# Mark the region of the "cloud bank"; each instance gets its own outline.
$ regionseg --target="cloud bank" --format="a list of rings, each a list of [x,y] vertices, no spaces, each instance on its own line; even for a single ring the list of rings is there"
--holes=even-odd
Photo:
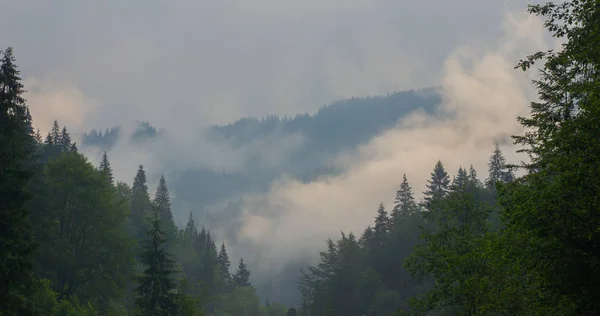
[[[340,231],[360,233],[373,222],[378,203],[382,201],[389,207],[401,182],[402,174],[406,173],[418,199],[437,160],[441,160],[449,173],[455,174],[459,166],[468,167],[472,164],[484,179],[487,175],[487,162],[494,142],[500,142],[509,162],[517,162],[525,157],[517,157],[509,137],[523,131],[515,117],[528,114],[528,104],[536,96],[530,83],[531,75],[513,69],[518,59],[531,52],[548,48],[541,21],[529,15],[507,14],[503,25],[505,33],[491,50],[480,50],[475,45],[460,47],[445,59],[442,82],[444,100],[439,115],[429,116],[417,111],[398,122],[397,127],[383,133],[352,154],[343,156],[336,161],[346,169],[343,174],[308,183],[302,183],[293,179],[284,179],[274,184],[267,194],[246,197],[245,220],[239,237],[255,245],[250,250],[236,249],[249,258],[256,258],[255,274],[268,274],[291,258],[298,258],[322,248],[326,239],[338,237]]]
[[[50,2],[45,0],[0,0],[0,45],[13,45],[23,76],[44,90],[30,89],[30,100],[52,96],[66,99],[58,112],[55,107],[36,106],[36,122],[43,130],[55,117],[72,125],[72,130],[82,132],[90,128],[105,128],[131,120],[146,120],[156,125],[183,133],[214,123],[225,123],[243,116],[261,116],[265,114],[292,114],[315,110],[324,103],[346,97],[386,93],[397,90],[434,85],[439,81],[438,70],[453,47],[478,39],[495,38],[503,11],[512,8],[524,8],[526,0],[501,1],[461,0],[452,1],[386,0],[359,1],[355,0],[297,0],[285,1],[261,0],[241,1],[197,0],[152,1],[134,0],[124,2],[119,0]],[[72,120],[66,118],[72,110],[71,101],[81,96],[77,118]]]

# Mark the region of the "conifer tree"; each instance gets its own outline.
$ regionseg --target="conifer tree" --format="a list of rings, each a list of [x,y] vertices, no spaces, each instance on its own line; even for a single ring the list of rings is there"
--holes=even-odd
[[[147,220],[149,214],[151,214],[151,204],[148,192],[147,182],[145,172],[142,165],[139,165],[138,171],[134,179],[134,182],[132,187],[131,210],[130,218],[136,233],[135,237],[139,240],[143,240],[146,236],[145,232],[146,232],[149,226]]]
[[[72,148],[73,143],[71,142],[71,138],[67,130],[64,126],[61,132],[61,136],[60,137],[61,141],[60,143],[62,147],[61,150],[64,152],[70,151]]]
[[[104,151],[103,154],[100,164],[99,168],[100,170],[105,176],[109,181],[112,184],[114,184],[114,180],[112,170],[106,151]]]
[[[233,276],[233,283],[235,287],[247,287],[252,286],[252,285],[250,281],[250,272],[247,267],[242,257],[239,262],[238,267],[234,275]]]
[[[176,225],[175,225],[171,208],[170,198],[168,188],[164,176],[161,176],[158,187],[157,187],[154,200],[154,206],[155,206],[163,225],[167,240],[167,243],[171,246],[175,239],[175,235],[177,231]]]
[[[479,187],[481,184],[476,171],[473,166],[472,164],[469,169],[469,182],[476,187]]]
[[[461,167],[459,167],[457,174],[454,178],[451,187],[453,191],[464,190],[467,186],[469,182],[469,175],[468,175],[466,170]]]
[[[154,217],[151,222],[151,228],[148,232],[148,241],[140,257],[140,261],[145,265],[145,270],[138,280],[139,285],[135,290],[137,294],[136,305],[143,315],[154,316],[167,316],[176,315],[177,309],[176,303],[177,299],[175,291],[177,284],[173,277],[176,273],[175,266],[175,262],[171,259],[172,255],[165,249],[165,239],[158,210],[154,210]]]
[[[391,213],[391,218],[393,222],[401,215],[408,215],[412,214],[417,211],[417,206],[413,194],[412,189],[407,179],[406,175],[404,173],[402,182],[399,189],[396,194],[395,205]]]
[[[189,241],[190,241],[190,243],[195,240],[198,236],[198,231],[195,222],[193,214],[194,213],[190,211],[190,212],[186,226],[184,232],[184,238]]]
[[[488,171],[489,175],[486,181],[486,186],[489,188],[494,188],[497,182],[511,182],[514,178],[511,170],[507,168],[506,162],[497,142],[494,145],[493,151],[488,163]]]
[[[231,277],[230,268],[230,261],[227,253],[226,248],[224,243],[222,243],[221,248],[218,255],[218,261],[220,273],[220,278],[222,282],[223,287],[222,291],[224,292],[230,289],[232,281]]]
[[[27,190],[28,185],[34,174],[34,152],[35,148],[28,108],[22,95],[24,91],[11,47],[7,49],[0,53],[2,57],[0,67],[0,303],[0,315],[27,315],[30,306],[26,299],[30,295],[33,276],[33,260],[32,256],[35,248],[29,210],[26,205],[32,197]]]
[[[390,220],[383,204],[384,203],[380,203],[377,211],[377,215],[375,219],[375,225],[373,230],[374,234],[373,236],[374,240],[375,246],[379,248],[383,247],[388,235],[390,228]]]
[[[50,133],[53,141],[53,144],[60,146],[62,149],[62,143],[61,132],[59,124],[57,120],[55,119]]]
[[[424,205],[428,208],[432,208],[448,193],[449,189],[450,180],[448,175],[444,168],[442,162],[438,160],[431,175],[431,179],[428,180],[427,189],[424,193]]]

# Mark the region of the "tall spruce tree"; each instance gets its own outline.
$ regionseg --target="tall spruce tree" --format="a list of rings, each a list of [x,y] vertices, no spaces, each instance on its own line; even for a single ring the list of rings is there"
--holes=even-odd
[[[31,292],[33,261],[32,257],[35,247],[29,211],[27,205],[31,197],[27,189],[30,181],[34,175],[34,153],[35,147],[32,135],[32,124],[28,108],[22,95],[24,91],[11,47],[1,53],[0,77],[0,231],[0,315],[28,315],[28,310],[31,306],[27,299]]]
[[[137,294],[136,305],[143,315],[154,316],[175,316],[177,312],[177,296],[175,292],[177,284],[174,278],[177,272],[175,269],[175,263],[171,255],[165,248],[165,238],[160,217],[158,210],[154,210],[154,216],[151,222],[151,228],[148,232],[148,241],[140,257],[140,262],[146,266],[143,273],[138,279],[138,286],[135,290]]]
[[[407,179],[406,175],[404,173],[402,182],[399,189],[396,194],[395,205],[391,213],[391,218],[393,222],[401,215],[410,215],[414,213],[418,210],[413,194],[412,189]]]
[[[486,180],[486,186],[489,188],[494,188],[497,182],[501,182],[506,183],[512,181],[514,177],[511,170],[507,166],[505,158],[500,149],[499,145],[495,142],[493,150],[488,163],[488,172],[489,176]]]
[[[132,188],[131,208],[130,219],[136,235],[136,239],[143,240],[146,238],[146,232],[149,226],[148,222],[148,218],[151,214],[151,202],[149,197],[146,176],[145,172],[142,165],[139,166]]]
[[[70,151],[72,149],[73,143],[72,143],[70,134],[68,132],[66,127],[64,125],[60,135],[61,143],[60,141],[61,146],[61,150],[64,152]]]
[[[50,134],[52,138],[53,142],[53,144],[58,145],[61,149],[62,147],[62,143],[61,130],[59,125],[58,120],[54,119],[53,124]]]
[[[222,287],[221,292],[225,292],[231,289],[232,281],[230,270],[230,265],[231,265],[229,257],[227,253],[226,248],[224,243],[222,243],[221,248],[218,255],[218,261],[220,273],[220,278],[222,283]]]
[[[451,187],[452,190],[454,191],[466,189],[467,185],[470,183],[469,176],[466,170],[461,167],[463,166],[461,166],[458,171],[452,182]]]
[[[157,187],[153,203],[156,209],[163,224],[163,228],[165,232],[165,236],[169,249],[175,241],[176,234],[177,230],[176,226],[174,222],[173,215],[171,209],[171,205],[169,193],[165,178],[161,176],[158,187]]]
[[[114,181],[112,169],[106,151],[104,151],[103,154],[99,167],[99,169],[111,184],[114,184]]]
[[[244,261],[242,257],[239,262],[238,266],[233,277],[233,283],[235,287],[248,287],[252,286],[251,282],[250,281],[250,272],[247,267],[246,263]]]
[[[431,175],[431,179],[427,182],[427,190],[423,192],[424,196],[424,206],[430,209],[435,207],[440,201],[449,191],[450,180],[449,176],[444,167],[441,161],[438,160]]]
[[[390,230],[390,219],[383,203],[380,203],[377,212],[375,219],[375,225],[373,231],[373,239],[374,247],[381,249],[383,248],[388,235]]]

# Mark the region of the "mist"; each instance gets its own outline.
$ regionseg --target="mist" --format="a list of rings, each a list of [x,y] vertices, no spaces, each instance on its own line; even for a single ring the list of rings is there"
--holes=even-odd
[[[340,238],[340,232],[353,232],[359,235],[372,223],[380,201],[390,210],[404,173],[406,174],[417,199],[421,198],[425,185],[436,162],[440,159],[451,176],[461,167],[468,168],[472,164],[482,179],[487,178],[487,163],[494,143],[499,143],[509,163],[518,163],[528,157],[516,154],[510,136],[524,132],[516,117],[528,114],[529,103],[535,99],[535,93],[530,82],[535,76],[513,69],[519,59],[531,51],[546,50],[559,44],[550,41],[544,35],[541,20],[524,14],[506,14],[503,26],[504,34],[490,50],[483,50],[470,46],[458,47],[444,62],[442,85],[443,102],[437,115],[427,115],[418,110],[398,122],[396,127],[383,133],[352,153],[338,156],[334,162],[345,169],[340,176],[326,177],[306,184],[291,178],[283,178],[273,184],[269,192],[265,194],[245,197],[244,222],[239,239],[250,241],[251,247],[234,248],[236,254],[250,259],[257,278],[272,276],[289,261],[300,260],[304,262],[315,260],[319,250],[324,250],[326,238]]]
[[[526,114],[535,94],[530,83],[532,76],[512,68],[525,54],[555,46],[544,37],[541,21],[524,13],[505,13],[524,10],[526,1],[462,1],[431,3],[420,1],[350,1],[341,6],[335,1],[305,1],[285,4],[266,0],[230,3],[178,0],[167,3],[147,2],[124,5],[112,0],[106,4],[80,4],[52,9],[41,1],[0,2],[9,14],[0,13],[1,21],[20,30],[13,34],[0,26],[0,38],[15,47],[21,66],[35,126],[45,133],[56,119],[77,135],[95,128],[102,129],[120,125],[124,132],[109,153],[116,180],[131,183],[138,165],[144,165],[152,193],[161,175],[174,180],[191,168],[200,167],[217,172],[241,172],[250,167],[250,161],[258,161],[261,168],[284,170],[288,160],[305,145],[305,135],[280,133],[240,146],[226,140],[210,138],[208,130],[212,124],[225,124],[245,116],[312,114],[322,104],[346,97],[384,94],[399,90],[440,85],[443,102],[435,116],[418,110],[400,120],[395,128],[388,130],[353,151],[340,153],[327,162],[343,172],[305,183],[283,172],[263,194],[242,194],[242,218],[209,227],[217,240],[226,242],[234,263],[242,256],[248,260],[254,280],[277,279],[290,262],[312,263],[327,238],[338,238],[340,231],[361,233],[372,221],[380,201],[389,207],[405,172],[418,198],[436,161],[441,159],[449,173],[472,164],[483,179],[487,173],[487,160],[494,142],[499,142],[509,162],[519,162],[509,137],[522,131],[515,117]],[[147,120],[165,132],[156,139],[132,148],[127,138],[135,131],[134,120]],[[189,205],[174,210],[177,224],[183,225],[188,213],[218,212],[228,199],[216,206]],[[11,17],[19,13],[36,19],[42,27],[34,37],[22,22]],[[85,148],[84,153],[96,165],[103,152]],[[186,205],[172,190],[172,199]],[[239,227],[233,239],[227,231]],[[47,53],[40,59],[39,51]]]

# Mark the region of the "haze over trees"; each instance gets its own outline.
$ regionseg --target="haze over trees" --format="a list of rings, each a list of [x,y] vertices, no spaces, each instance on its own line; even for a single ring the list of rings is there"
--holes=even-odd
[[[529,12],[545,18],[548,31],[567,42],[559,51],[537,52],[518,63],[517,67],[527,71],[535,63],[542,63],[541,78],[534,82],[541,101],[532,103],[529,116],[516,118],[529,131],[513,139],[531,159],[516,166],[508,163],[498,144],[490,144],[487,178],[480,178],[469,160],[456,170],[447,170],[442,160],[433,165],[421,200],[417,200],[409,177],[398,174],[393,206],[373,201],[373,222],[360,232],[342,232],[338,239],[327,239],[316,263],[303,268],[296,285],[302,294],[298,306],[287,306],[274,302],[260,302],[252,272],[243,258],[232,263],[226,245],[215,240],[210,230],[190,211],[184,228],[175,225],[168,177],[162,176],[155,192],[150,192],[143,164],[131,171],[131,185],[114,179],[109,153],[119,129],[87,134],[83,140],[105,148],[100,165],[94,166],[79,150],[68,130],[56,120],[45,137],[34,129],[12,48],[0,52],[0,315],[91,315],[234,315],[239,316],[348,315],[596,315],[600,310],[600,211],[599,207],[600,135],[600,5],[594,0],[529,6]],[[271,132],[274,128],[296,130],[305,128],[313,142],[304,154],[308,156],[315,148],[355,146],[377,131],[378,119],[383,127],[398,119],[368,114],[399,111],[388,107],[389,96],[349,102],[380,104],[384,112],[356,107],[375,121],[364,124],[354,136],[330,133],[331,138],[318,140],[319,127],[336,129],[318,121],[332,122],[327,111],[334,111],[343,125],[356,123],[330,105],[314,116],[299,116],[293,119],[268,118],[261,123],[248,119],[223,127],[214,127],[213,132],[231,141],[243,142]],[[134,138],[138,142],[150,141],[161,132],[146,124]],[[190,191],[201,192],[204,187],[188,187]],[[248,124],[252,129],[236,127]]]

